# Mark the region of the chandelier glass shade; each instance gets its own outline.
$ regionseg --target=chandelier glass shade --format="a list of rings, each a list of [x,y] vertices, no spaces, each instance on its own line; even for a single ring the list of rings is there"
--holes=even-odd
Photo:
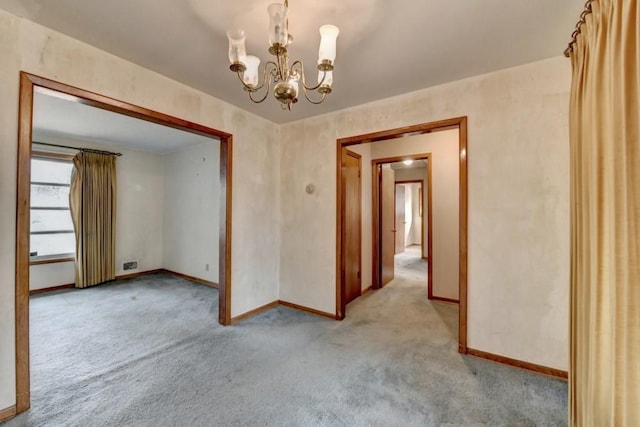
[[[264,102],[273,89],[273,95],[279,101],[282,108],[291,110],[293,104],[297,103],[300,89],[308,101],[313,104],[320,104],[332,90],[334,65],[336,54],[336,42],[339,30],[335,25],[322,25],[319,30],[321,36],[317,64],[318,75],[316,84],[308,84],[305,76],[304,63],[298,60],[290,63],[288,48],[294,40],[288,30],[288,0],[281,4],[275,3],[268,6],[269,22],[269,47],[268,52],[276,58],[266,62],[260,67],[261,59],[252,55],[247,55],[245,44],[246,36],[243,30],[228,30],[230,70],[236,73],[245,90],[253,102],[258,103]],[[312,92],[316,92],[320,95],[313,98]]]

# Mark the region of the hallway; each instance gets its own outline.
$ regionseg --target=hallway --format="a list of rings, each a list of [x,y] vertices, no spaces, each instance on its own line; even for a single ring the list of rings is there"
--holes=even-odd
[[[396,275],[408,279],[420,281],[426,285],[427,265],[427,261],[421,258],[421,246],[417,245],[412,245],[405,248],[404,252],[395,255],[395,263]]]

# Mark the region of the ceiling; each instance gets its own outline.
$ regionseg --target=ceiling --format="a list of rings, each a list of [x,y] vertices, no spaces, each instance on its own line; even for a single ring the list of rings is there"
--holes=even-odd
[[[427,164],[427,160],[414,160],[411,164],[407,165],[402,162],[397,162],[389,164],[391,168],[395,170],[400,169],[426,168]]]
[[[267,61],[267,5],[275,0],[114,0],[104,1],[70,0],[1,0],[0,8],[68,35],[138,64],[278,123],[304,118],[468,77],[561,55],[583,7],[583,0],[290,0],[289,28],[296,40],[289,50],[292,59],[302,59],[307,65],[308,80],[316,80],[315,64],[319,40],[318,26],[331,22],[340,28],[333,92],[322,105],[311,105],[302,99],[289,111],[282,111],[272,96],[262,104],[253,104],[241,88],[236,76],[228,70],[226,29],[243,28],[247,31],[247,51]]]
[[[108,147],[164,154],[179,151],[191,146],[211,142],[211,138],[142,120],[59,97],[51,90],[49,95],[36,90],[34,98],[33,117],[32,129],[34,141],[47,142],[49,137],[60,138],[67,138],[87,142],[93,142]]]

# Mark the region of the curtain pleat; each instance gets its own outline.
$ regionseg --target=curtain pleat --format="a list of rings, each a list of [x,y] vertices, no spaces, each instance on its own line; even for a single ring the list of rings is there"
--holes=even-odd
[[[70,208],[76,236],[76,287],[82,288],[91,286],[115,279],[116,184],[115,157],[98,153],[82,152],[75,156],[70,191]]]
[[[592,3],[593,11],[583,24],[572,54],[573,75],[570,110],[571,204],[571,273],[570,418],[572,426],[640,426],[640,127],[639,123],[640,65],[640,12],[638,0],[597,0]]]

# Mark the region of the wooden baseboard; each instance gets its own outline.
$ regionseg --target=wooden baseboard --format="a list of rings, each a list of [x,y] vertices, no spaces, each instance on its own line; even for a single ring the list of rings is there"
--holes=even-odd
[[[217,289],[219,288],[219,284],[215,282],[210,281],[196,277],[184,274],[169,270],[165,269],[161,269],[157,271],[173,275],[191,281],[206,285]]]
[[[566,381],[568,378],[568,372],[536,364],[507,357],[470,348],[467,348],[466,354],[476,357],[486,359],[495,362],[531,371],[552,377],[562,379]]]
[[[119,280],[130,279],[142,276],[160,273],[165,273],[169,274],[212,287],[218,289],[218,284],[214,282],[176,272],[164,269],[156,269],[116,276],[114,280]],[[40,289],[30,290],[29,292],[30,296],[42,293],[75,288],[75,283],[61,285]]]
[[[231,319],[231,325],[241,321],[258,314],[271,308],[276,307],[279,303],[277,300],[272,302],[264,305],[245,313],[235,317]]]
[[[46,288],[30,290],[29,295],[31,296],[43,293],[57,291],[65,289],[71,289],[75,288],[75,283],[70,283],[72,284],[67,284],[56,286]]]
[[[277,301],[281,305],[298,310],[324,317],[334,320],[336,320],[336,316],[337,315],[317,310],[296,304],[281,300]]]
[[[432,296],[432,297],[428,299],[438,301],[450,303],[459,304],[459,300],[451,299],[442,297],[438,297]]]
[[[163,269],[153,269],[155,270],[150,270],[139,272],[121,275],[116,276],[114,280],[120,280],[134,278],[146,275],[154,274],[158,273],[163,272]]]
[[[17,414],[16,407],[14,404],[13,406],[0,410],[0,422],[6,421],[7,420],[13,417]]]
[[[370,286],[361,291],[361,296],[365,296],[367,294],[372,291],[372,286]]]
[[[280,305],[312,314],[328,318],[333,320],[337,320],[335,314],[324,312],[296,304],[281,300],[277,300],[259,307],[250,311],[235,317],[231,319],[231,325],[241,321],[267,310]]]

